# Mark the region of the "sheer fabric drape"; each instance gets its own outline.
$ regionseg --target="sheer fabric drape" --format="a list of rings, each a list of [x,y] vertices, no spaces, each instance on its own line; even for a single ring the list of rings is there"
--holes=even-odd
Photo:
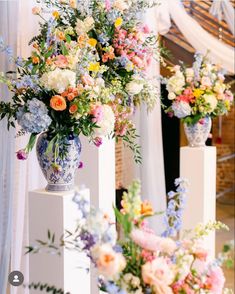
[[[23,148],[27,145],[28,136],[15,138],[15,132],[12,128],[9,133],[6,128],[6,121],[0,122],[0,154],[1,158],[0,165],[0,257],[0,293],[6,293],[6,284],[10,261],[9,257],[11,251],[11,258],[10,271],[19,270],[24,274],[26,283],[28,280],[28,256],[24,256],[24,249],[28,244],[28,191],[45,186],[45,181],[42,175],[37,162],[35,151],[31,153],[28,160],[24,162],[16,160],[15,152],[19,149]],[[38,18],[32,15],[31,11],[36,2],[32,0],[19,0],[17,1],[0,1],[0,36],[3,36],[5,42],[12,46],[15,54],[24,57],[29,55],[31,50],[28,46],[28,42],[37,31]],[[9,64],[6,64],[6,56],[0,55],[0,71],[5,71],[9,68]],[[28,290],[21,287],[11,287],[11,294],[27,294]],[[4,99],[10,101],[11,95],[6,88],[1,92],[0,100]]]

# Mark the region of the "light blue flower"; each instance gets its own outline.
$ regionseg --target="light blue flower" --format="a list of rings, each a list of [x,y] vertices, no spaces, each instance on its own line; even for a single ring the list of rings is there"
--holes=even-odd
[[[49,115],[48,116],[48,111],[44,103],[41,101],[35,98],[34,98],[28,102],[25,106],[19,108],[17,114],[16,113],[18,123],[22,128],[24,130],[27,132],[32,133],[40,133],[48,129],[48,128],[52,121]]]
[[[189,104],[189,103],[183,101],[177,102],[179,101],[175,101],[172,105],[172,109],[174,112],[175,116],[179,118],[183,118],[187,116],[191,115],[192,109],[190,105]]]
[[[115,284],[111,282],[109,282],[104,286],[106,287],[106,291],[110,294],[127,294],[126,291],[125,291],[121,289]]]

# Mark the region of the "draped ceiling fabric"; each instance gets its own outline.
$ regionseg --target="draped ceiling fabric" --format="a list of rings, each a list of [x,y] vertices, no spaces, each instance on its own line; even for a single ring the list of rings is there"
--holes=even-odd
[[[170,28],[169,19],[169,15],[174,21],[177,26],[182,33],[190,44],[195,48],[195,50],[204,54],[208,53],[212,61],[219,64],[230,73],[235,73],[235,56],[234,49],[230,46],[220,41],[213,36],[201,27],[199,23],[192,18],[186,11],[183,6],[180,0],[166,0],[161,0],[161,3],[157,9],[161,11],[156,14],[157,21],[160,25],[163,33],[163,36]],[[232,11],[229,9],[227,9],[229,15],[234,15],[234,11],[232,7]],[[166,1],[169,3],[166,6]],[[228,18],[231,19],[231,17]]]

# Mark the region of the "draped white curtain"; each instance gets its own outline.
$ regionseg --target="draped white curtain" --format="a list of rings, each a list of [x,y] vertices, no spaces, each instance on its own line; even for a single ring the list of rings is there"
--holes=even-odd
[[[126,172],[124,175],[124,185],[127,186],[135,178],[140,178],[142,185],[142,197],[152,203],[155,211],[165,211],[166,207],[166,202],[165,179],[164,172],[163,149],[162,140],[161,117],[160,92],[160,81],[156,79],[159,75],[159,63],[154,60],[148,70],[148,77],[151,79],[155,78],[155,84],[156,87],[159,91],[159,96],[153,111],[148,113],[146,108],[142,106],[141,110],[136,112],[134,117],[137,133],[140,135],[139,142],[141,146],[142,164],[138,165],[130,161],[131,156],[128,150],[124,150],[124,158],[123,162]],[[155,8],[149,9],[144,17],[145,23],[149,26],[151,30],[158,34],[158,32],[165,33],[166,24],[170,22],[170,17],[168,20],[162,15],[162,11]],[[156,216],[150,219],[150,226],[159,234],[164,230],[162,216]],[[159,18],[156,17],[157,14]]]
[[[27,161],[17,161],[15,154],[17,150],[25,147],[27,143],[28,137],[22,137],[14,138],[15,131],[7,132],[5,121],[0,124],[0,152],[1,156],[0,165],[0,245],[0,293],[6,293],[6,286],[8,271],[19,270],[24,274],[26,283],[28,280],[28,257],[24,255],[24,249],[28,244],[28,213],[27,209],[28,205],[28,191],[45,186],[45,181],[42,176],[41,172],[37,163],[35,151],[31,153]],[[14,53],[20,56],[27,57],[30,53],[30,49],[26,44],[36,32],[38,19],[30,13],[35,3],[34,1],[24,0],[15,1],[0,1],[0,35],[5,39],[6,43],[13,45]],[[11,294],[27,294],[28,290],[21,287],[11,287]],[[5,65],[6,57],[1,54],[0,65],[0,71],[6,71],[8,65]],[[10,101],[11,95],[5,90],[1,95],[0,99]],[[9,258],[11,250],[11,263],[9,268]]]
[[[161,0],[161,5],[157,8],[160,12],[156,13],[155,15],[160,26],[163,34],[164,34],[169,30],[170,26],[169,19],[169,15],[174,21],[179,29],[185,37],[190,44],[199,52],[204,54],[208,53],[212,61],[219,64],[229,72],[234,73],[235,71],[235,58],[234,48],[220,41],[213,36],[201,27],[199,23],[192,18],[186,11],[183,6],[180,0]],[[232,10],[233,14],[234,16],[234,10]]]
[[[235,32],[235,22],[234,24],[235,18],[234,20],[235,16],[234,9],[230,1],[228,0],[214,0],[212,5],[210,9],[210,13],[214,16],[220,21],[224,19],[228,25],[229,28],[233,34],[234,36]]]

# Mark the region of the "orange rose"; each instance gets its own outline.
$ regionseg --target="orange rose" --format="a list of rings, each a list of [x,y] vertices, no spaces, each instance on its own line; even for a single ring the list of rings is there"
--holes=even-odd
[[[66,101],[63,96],[58,95],[56,95],[51,98],[50,103],[51,108],[52,108],[57,111],[61,111],[65,110],[67,106],[66,105]]]
[[[73,114],[78,110],[78,108],[76,104],[72,104],[69,109],[69,111],[72,115]]]
[[[148,216],[150,216],[154,214],[154,212],[151,204],[147,201],[143,202],[141,204],[141,215]]]
[[[67,95],[67,99],[70,101],[71,101],[75,98],[75,94],[74,93],[70,93]]]

